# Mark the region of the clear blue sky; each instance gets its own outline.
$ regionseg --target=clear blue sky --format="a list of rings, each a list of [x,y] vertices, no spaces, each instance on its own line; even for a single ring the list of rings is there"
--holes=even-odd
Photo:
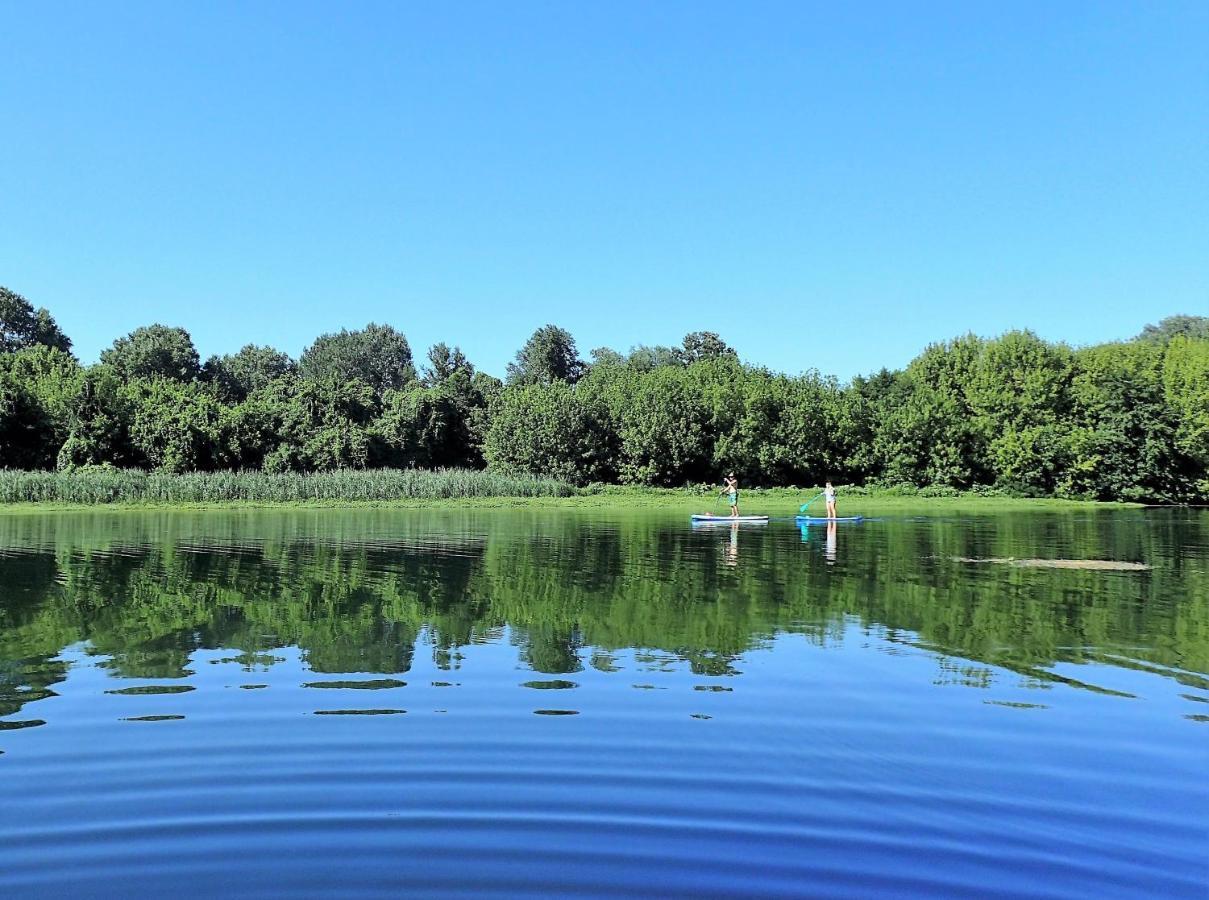
[[[570,329],[585,355],[592,347],[677,342],[687,330],[717,330],[749,361],[792,372],[814,367],[842,377],[905,363],[932,339],[1020,327],[1079,344],[1126,336],[1169,313],[1209,314],[1209,2],[567,3],[22,3],[0,0],[4,55],[0,70],[0,282],[51,310],[88,362],[116,337],[153,321],[187,327],[204,356],[256,341],[297,354],[319,333],[379,320],[405,332],[418,358],[433,341],[457,342],[477,365],[498,374],[531,331],[550,321]]]

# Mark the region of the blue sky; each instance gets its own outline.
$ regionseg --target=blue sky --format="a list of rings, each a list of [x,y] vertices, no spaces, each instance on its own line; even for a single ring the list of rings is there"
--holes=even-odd
[[[6,62],[0,69],[0,282],[51,310],[88,362],[116,337],[153,321],[187,327],[204,356],[260,342],[297,354],[319,333],[387,321],[407,334],[418,357],[436,340],[459,344],[477,365],[497,374],[534,328],[551,321],[570,329],[582,348],[677,342],[687,330],[717,330],[749,361],[794,373],[811,367],[841,377],[903,364],[933,339],[1021,327],[1078,344],[1129,336],[1166,314],[1209,312],[1209,3],[471,3],[1,3]]]

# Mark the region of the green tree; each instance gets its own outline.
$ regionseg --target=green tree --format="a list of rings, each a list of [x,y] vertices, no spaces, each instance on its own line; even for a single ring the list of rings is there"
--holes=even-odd
[[[388,392],[384,398],[382,416],[375,422],[374,432],[379,441],[379,463],[392,466],[449,467],[480,467],[484,465],[482,450],[489,397],[498,392],[500,381],[477,371],[459,348],[440,342],[429,349],[423,381],[403,391]]]
[[[3,429],[7,437],[1,440],[6,449],[0,450],[0,465],[36,469],[54,468],[59,451],[70,431],[71,400],[83,379],[83,369],[68,352],[43,344],[35,344],[19,351],[0,355],[0,377],[6,386],[7,400]]]
[[[203,378],[216,386],[220,397],[229,402],[238,402],[277,378],[292,376],[297,373],[297,366],[288,355],[270,347],[247,344],[236,353],[222,356],[212,356],[203,367]]]
[[[626,358],[627,365],[639,372],[651,371],[657,368],[686,365],[686,355],[679,349],[660,345],[649,346],[645,345],[639,345],[632,348]]]
[[[728,356],[737,357],[736,352],[723,341],[716,332],[705,331],[688,333],[684,338],[679,353],[683,362],[686,364]]]
[[[767,484],[819,484],[828,478],[837,478],[844,471],[845,455],[838,430],[843,408],[838,384],[813,373],[793,378],[756,369],[748,373],[743,384],[742,413],[731,430],[719,436],[716,454],[725,469],[734,470],[744,481]]]
[[[200,374],[199,355],[188,332],[184,328],[155,325],[138,328],[125,337],[117,339],[112,346],[101,354],[101,362],[111,367],[118,377],[128,381],[138,378],[167,378],[179,381],[192,381]]]
[[[131,446],[142,464],[153,470],[176,473],[212,470],[229,466],[230,460],[224,452],[227,410],[197,382],[184,383],[166,378],[135,380],[122,388],[129,413],[129,432]]]
[[[131,466],[139,462],[131,445],[129,431],[130,416],[129,403],[123,392],[124,381],[111,366],[100,364],[87,369],[69,401],[69,435],[58,454],[57,465],[61,470],[81,466],[111,464],[118,466]]]
[[[467,427],[471,437],[471,443],[476,466],[485,466],[484,446],[491,423],[491,411],[496,400],[505,388],[502,380],[480,371],[475,373],[470,380],[470,395],[472,402],[468,404]]]
[[[38,344],[58,349],[66,353],[71,350],[71,342],[59,328],[52,316],[45,308],[34,309],[29,301],[6,287],[0,286],[0,353],[12,352]]]
[[[838,452],[842,455],[842,467],[838,477],[849,482],[859,483],[883,477],[882,463],[875,443],[880,426],[896,407],[904,401],[908,391],[903,385],[904,377],[902,372],[883,369],[869,376],[857,376],[840,391],[836,439]]]
[[[244,467],[261,460],[266,471],[320,471],[345,468],[367,468],[371,462],[373,450],[372,422],[381,413],[381,400],[369,385],[356,379],[349,381],[294,379],[278,379],[253,393],[232,411],[233,454]]]
[[[579,484],[607,480],[614,475],[611,463],[615,455],[615,447],[600,410],[582,400],[573,387],[560,380],[547,384],[537,383],[512,386],[502,391],[493,402],[490,422],[483,451],[490,466],[506,472],[547,475]]]
[[[383,414],[374,422],[373,431],[380,444],[380,462],[393,467],[471,467],[482,462],[471,431],[470,413],[465,396],[461,396],[446,383],[433,387],[417,387],[404,391],[389,391],[384,400]]]
[[[442,384],[454,377],[457,373],[461,373],[469,379],[475,375],[475,368],[458,347],[449,347],[444,341],[430,347],[427,356],[428,362],[424,373],[423,382],[426,386],[431,387]]]
[[[1173,315],[1163,319],[1157,324],[1148,324],[1136,338],[1138,340],[1165,343],[1176,337],[1184,337],[1204,340],[1209,339],[1209,317],[1186,315]]]
[[[1182,454],[1176,442],[1178,414],[1167,404],[1164,389],[1164,346],[1150,341],[1088,347],[1077,351],[1071,390],[1073,407],[1068,442],[1070,461],[1059,481],[1058,491],[1066,495],[1111,499],[1179,501],[1189,499],[1195,491],[1195,463]]]
[[[391,389],[401,389],[415,381],[417,377],[409,344],[404,335],[390,326],[371,323],[363,329],[323,335],[304,351],[299,362],[300,374],[312,381],[350,381],[355,379],[364,382],[379,394]]]
[[[979,428],[969,402],[966,389],[974,375],[984,342],[972,334],[952,341],[931,345],[907,367],[899,387],[902,392],[899,402],[885,412],[874,438],[874,450],[883,479],[894,483],[905,482],[920,485],[936,484],[962,488],[990,481],[986,455],[986,436]]]
[[[710,478],[711,443],[708,439],[710,411],[700,385],[683,368],[660,368],[639,377],[620,416],[619,433],[621,455],[620,474],[623,480],[632,483],[668,486]]]
[[[1065,467],[1073,356],[1066,346],[1049,344],[1028,331],[1014,331],[983,344],[965,391],[976,430],[987,449],[987,464],[996,484],[1009,489],[1034,494],[1052,494],[1061,471]]]
[[[298,457],[291,458],[287,452],[281,449],[285,438],[283,434],[294,392],[289,378],[276,382],[270,382],[230,408],[225,435],[227,442],[225,450],[233,468],[243,470],[258,470],[268,468],[275,471],[306,468]],[[266,459],[272,452],[279,462],[266,468]]]
[[[574,338],[565,330],[554,325],[547,325],[535,331],[507,368],[507,384],[550,384],[556,382],[575,383],[584,374],[585,364],[579,357]]]
[[[1195,462],[1197,469],[1195,476],[1200,498],[1209,497],[1209,339],[1193,340],[1185,336],[1177,336],[1167,345],[1163,363],[1164,396],[1168,406],[1175,412],[1177,446],[1181,452]]]
[[[600,347],[592,350],[590,354],[591,360],[590,367],[594,368],[611,366],[616,367],[625,365],[627,361],[626,356],[608,347]]]
[[[7,372],[0,370],[0,468],[34,469],[43,467],[44,450],[53,441],[53,428],[26,386]]]

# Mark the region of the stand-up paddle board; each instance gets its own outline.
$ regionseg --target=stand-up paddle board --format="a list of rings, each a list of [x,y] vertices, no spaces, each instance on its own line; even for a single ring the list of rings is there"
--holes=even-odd
[[[833,522],[846,522],[850,523],[863,521],[864,516],[844,517],[831,518],[823,517],[813,517],[800,515],[795,517],[798,523],[811,524],[823,524]]]
[[[739,523],[766,523],[770,520],[768,516],[722,516],[707,514],[695,514],[691,516],[691,521],[695,524],[716,524]]]

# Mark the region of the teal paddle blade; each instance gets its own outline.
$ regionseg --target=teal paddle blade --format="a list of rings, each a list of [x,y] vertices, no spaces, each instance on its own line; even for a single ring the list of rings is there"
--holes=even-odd
[[[810,505],[818,499],[824,495],[820,493],[808,501],[800,506],[799,511],[801,513],[806,513]]]

